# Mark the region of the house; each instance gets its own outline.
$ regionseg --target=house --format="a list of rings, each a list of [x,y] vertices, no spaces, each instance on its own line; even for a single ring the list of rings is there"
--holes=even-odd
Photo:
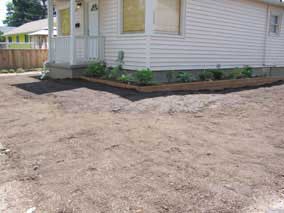
[[[2,35],[5,33],[13,29],[14,29],[14,27],[0,26],[0,49],[3,48],[7,47],[6,46],[6,37]]]
[[[30,42],[32,43],[32,48],[39,49],[48,49],[48,29],[47,27],[38,31],[34,32],[28,34],[30,38]],[[54,29],[55,30],[54,34],[56,35],[56,30]]]
[[[48,45],[48,38],[47,40],[48,33],[48,21],[47,19],[43,19],[41,20],[33,21],[22,25],[7,32],[3,34],[6,38],[7,48],[19,48],[21,49],[26,48],[47,49]],[[54,29],[55,32],[52,34],[56,35],[56,30]]]
[[[14,29],[15,27],[1,26],[0,27],[0,32],[5,33]]]
[[[51,30],[49,40],[51,44],[48,66],[50,70],[50,76],[54,78],[71,78],[81,75],[88,62],[95,59],[103,60],[110,66],[115,66],[118,53],[124,50],[125,57],[124,69],[131,71],[147,67],[154,71],[157,78],[164,81],[166,72],[170,70],[183,71],[189,71],[220,68],[225,69],[230,69],[247,65],[259,69],[272,67],[279,73],[284,67],[284,4],[277,0],[147,0],[49,0],[49,29],[53,28],[52,14],[54,5],[57,14],[58,36],[54,37]]]

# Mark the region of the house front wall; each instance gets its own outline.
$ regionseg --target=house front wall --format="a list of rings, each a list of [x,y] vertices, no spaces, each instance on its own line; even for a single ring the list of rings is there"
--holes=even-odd
[[[57,19],[57,23],[58,27],[57,26],[59,36],[69,36],[70,34],[70,2],[66,1],[57,1],[56,6]],[[85,31],[85,26],[86,28],[87,23],[85,23],[84,10],[84,5],[80,6],[82,7],[76,9],[75,15],[76,15],[75,19],[76,23],[77,24],[75,32],[77,36],[81,36],[84,35]],[[83,4],[87,4],[87,1],[84,1]]]
[[[248,65],[253,67],[272,66],[280,66],[284,67],[284,27],[283,22],[280,35],[275,36],[269,35],[266,23],[269,22],[269,10],[280,10],[283,14],[283,10],[278,7],[272,7],[266,4],[255,1],[245,0],[187,0],[186,7],[186,12],[184,18],[184,34],[180,36],[165,36],[157,35],[151,36],[150,45],[150,67],[154,70],[176,70],[199,69],[213,69],[217,67],[226,68],[242,67]]]
[[[157,34],[153,32],[150,34],[121,34],[121,0],[100,0],[100,7],[101,35],[105,36],[105,59],[108,64],[113,65],[120,50],[125,51],[125,68],[134,70],[139,68],[148,67],[155,71],[172,70],[186,70],[213,69],[217,67],[228,68],[242,67],[248,65],[254,67],[273,66],[284,67],[284,15],[282,19],[281,31],[279,35],[269,35],[268,30],[270,19],[270,14],[275,11],[284,14],[283,7],[276,7],[258,1],[244,0],[183,0],[184,11],[181,16],[181,35],[173,35]]]
[[[149,30],[151,27],[151,16],[149,12],[149,8],[146,4],[145,33],[129,33],[125,34],[121,33],[122,24],[122,0],[99,0],[99,36],[104,37],[104,59],[109,66],[115,66],[119,51],[124,51],[125,55],[124,64],[125,69],[135,70],[148,67],[155,71],[176,70],[189,70],[212,69],[217,67],[226,68],[242,67],[248,65],[254,67],[273,66],[284,67],[284,16],[282,16],[281,23],[282,23],[280,35],[270,35],[268,32],[271,12],[276,11],[284,15],[283,7],[275,7],[259,1],[247,0],[182,0],[181,31],[181,35],[173,35],[159,34]],[[76,30],[76,34],[88,34],[88,24],[86,14],[83,9],[80,13],[76,13],[76,23],[80,21],[82,28]],[[69,2],[63,1],[59,2],[56,6],[57,10],[69,8]],[[149,4],[150,0],[145,0]]]
[[[141,35],[135,34],[122,35],[120,32],[120,18],[121,14],[120,5],[121,7],[120,0],[99,0],[99,36],[102,36],[104,39],[104,59],[109,66],[115,66],[119,51],[124,51],[125,55],[125,69],[129,69],[134,70],[147,67],[147,63],[146,52],[147,36],[140,34]],[[88,35],[90,31],[88,28],[89,22],[88,24],[87,4],[94,2],[91,0],[84,0],[80,9],[76,9],[76,23],[80,23],[80,27],[76,28],[76,36]],[[62,11],[70,10],[70,2],[66,1],[57,1],[56,6],[57,13],[58,33],[60,37],[66,35],[62,31],[64,27],[60,26],[63,22],[70,23],[66,18],[69,18],[66,16],[62,16]]]
[[[121,7],[120,0],[100,0],[100,33],[105,39],[105,54],[104,58],[108,65],[113,66],[116,64],[117,57],[119,51],[124,51],[125,55],[124,63],[125,62],[124,68],[127,69],[134,70],[144,68],[148,66],[148,61],[147,52],[149,52],[149,46],[146,45],[149,44],[148,37],[144,34],[135,34],[137,33],[123,34],[121,32]]]

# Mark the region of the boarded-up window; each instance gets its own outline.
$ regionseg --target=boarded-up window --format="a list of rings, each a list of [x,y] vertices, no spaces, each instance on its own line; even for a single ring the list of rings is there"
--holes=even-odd
[[[60,10],[61,30],[61,35],[66,36],[70,35],[70,10],[68,9],[62,9],[64,10]]]
[[[123,0],[123,32],[144,32],[145,30],[145,0]]]
[[[154,23],[154,30],[159,32],[163,32],[173,34],[180,34],[180,30],[181,10],[181,0],[155,0],[155,4]]]

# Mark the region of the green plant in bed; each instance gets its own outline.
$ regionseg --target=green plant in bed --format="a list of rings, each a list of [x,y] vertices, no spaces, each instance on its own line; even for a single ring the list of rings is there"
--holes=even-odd
[[[210,71],[203,71],[203,72],[199,74],[199,78],[201,81],[205,81],[214,80],[214,76],[212,72]]]
[[[87,71],[87,75],[89,75],[94,77],[98,77],[99,78],[105,76],[106,72],[106,66],[105,62],[101,61],[93,61],[95,62],[91,62],[88,66]]]
[[[252,67],[248,66],[244,67],[242,71],[242,75],[247,78],[252,78],[253,76],[253,71]]]
[[[120,75],[121,77],[122,70],[121,66],[118,66],[108,69],[107,76],[108,79],[117,79]]]
[[[122,82],[125,83],[130,83],[134,80],[133,79],[131,75],[122,74],[124,75],[121,75],[121,76],[117,78],[117,80]]]
[[[229,72],[228,78],[231,79],[237,79],[248,78],[252,78],[253,76],[253,69],[251,67],[247,66],[248,67],[240,68],[235,68],[230,74]]]
[[[138,84],[143,85],[148,85],[152,83],[154,75],[153,76],[153,71],[148,68],[146,69],[139,70],[135,73],[134,77],[135,75],[135,80],[136,80]]]
[[[181,82],[185,83],[190,82],[192,82],[194,80],[192,74],[188,72],[179,72],[176,78]]]
[[[225,76],[224,71],[220,70],[212,70],[209,72],[211,72],[213,76],[213,80],[222,80],[224,77]]]

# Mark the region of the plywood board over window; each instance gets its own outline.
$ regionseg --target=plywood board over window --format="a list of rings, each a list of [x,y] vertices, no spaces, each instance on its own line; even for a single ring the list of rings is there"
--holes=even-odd
[[[154,30],[158,32],[160,32],[172,34],[180,34],[181,11],[181,0],[155,0],[155,4],[154,23]]]
[[[145,30],[145,0],[123,0],[123,31],[124,33],[139,32],[144,32]]]
[[[70,35],[70,10],[69,8],[67,9],[60,10],[61,24],[60,22],[61,30],[60,28],[61,33],[63,36],[67,36]]]

